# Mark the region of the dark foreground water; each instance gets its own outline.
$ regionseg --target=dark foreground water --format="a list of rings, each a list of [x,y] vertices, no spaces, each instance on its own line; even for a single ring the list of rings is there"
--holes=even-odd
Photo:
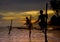
[[[28,30],[20,29],[13,28],[10,35],[8,35],[8,28],[0,28],[0,42],[29,42],[29,31]],[[45,34],[41,32],[43,31],[36,30],[32,30],[31,38],[31,42],[44,42],[45,40],[44,35]],[[48,42],[60,42],[60,31],[55,30],[53,31],[48,31],[48,35],[47,33],[48,37]]]

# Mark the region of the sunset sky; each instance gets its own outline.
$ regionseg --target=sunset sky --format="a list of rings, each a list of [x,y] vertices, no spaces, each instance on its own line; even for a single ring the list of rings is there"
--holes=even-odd
[[[54,11],[52,11],[49,3],[50,0],[0,0],[0,19],[4,19],[8,20],[12,19],[25,20],[25,17],[28,16],[32,15],[33,19],[33,20],[37,18],[39,14],[39,10],[41,10],[41,8],[44,12],[45,15],[45,11],[46,7],[45,9],[46,5],[46,2],[48,2],[48,14],[50,15],[54,14]]]

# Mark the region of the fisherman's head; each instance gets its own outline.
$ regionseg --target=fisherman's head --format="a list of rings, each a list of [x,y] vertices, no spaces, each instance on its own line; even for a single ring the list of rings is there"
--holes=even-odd
[[[43,14],[43,10],[40,10],[40,14]]]
[[[28,17],[25,18],[28,19]]]

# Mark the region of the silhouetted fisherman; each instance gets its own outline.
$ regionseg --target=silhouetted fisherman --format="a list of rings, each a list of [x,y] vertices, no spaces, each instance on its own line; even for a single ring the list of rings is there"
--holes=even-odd
[[[25,24],[29,27],[27,28],[32,29],[30,27],[32,26],[31,19],[30,20],[27,16],[26,19],[26,23]]]
[[[47,16],[43,14],[43,10],[40,10],[40,14],[37,21],[34,23],[39,22],[39,27],[40,25],[42,31],[43,30],[46,28],[46,20]]]
[[[26,25],[28,26],[29,32],[29,42],[31,42],[31,28],[32,26],[31,21],[31,17],[30,15],[30,20],[27,16],[26,19]]]
[[[30,19],[27,17],[26,18],[26,23],[25,23],[29,28],[30,23]]]
[[[8,34],[10,35],[10,33],[12,29],[12,21],[11,19],[11,24],[10,25]]]
[[[48,42],[47,37],[47,21],[48,15],[46,14],[43,14],[43,10],[40,10],[40,14],[38,20],[34,23],[39,22],[39,26],[40,26],[42,31],[45,35],[45,42]],[[45,12],[47,13],[47,11]]]

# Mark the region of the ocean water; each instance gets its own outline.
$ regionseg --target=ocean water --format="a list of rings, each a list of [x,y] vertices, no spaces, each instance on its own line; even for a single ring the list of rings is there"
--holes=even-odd
[[[20,29],[14,28],[12,29],[10,35],[8,35],[8,28],[0,28],[0,42],[29,42],[29,30],[24,29]],[[45,38],[44,34],[41,30],[37,30],[33,29],[32,31],[31,29],[31,42],[45,42]],[[48,42],[60,42],[60,31],[53,30],[52,32],[52,30],[47,32]]]

